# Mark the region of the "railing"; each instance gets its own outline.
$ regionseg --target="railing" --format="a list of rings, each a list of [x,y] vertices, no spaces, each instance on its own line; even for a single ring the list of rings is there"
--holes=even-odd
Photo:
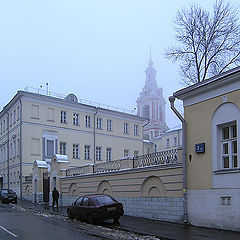
[[[110,161],[96,164],[95,166],[94,164],[94,172],[98,173],[99,172],[106,172],[120,170],[120,160],[116,160],[114,161]]]
[[[100,103],[87,100],[82,99],[78,99],[78,103],[84,104],[92,106],[104,108],[110,110],[122,112],[130,114],[135,115],[133,114],[135,109],[133,110],[126,109],[109,105]],[[51,91],[45,90],[41,88],[37,89],[38,88],[29,87],[27,86],[24,90],[24,91],[29,92],[40,94],[62,99],[66,99],[67,96],[62,94],[53,92]]]
[[[158,165],[162,165],[173,164],[178,163],[178,149],[174,149],[172,150],[163,151],[161,152],[157,152],[150,154],[134,157],[134,162],[133,167],[136,168],[149,166]]]
[[[174,149],[165,151],[134,157],[127,157],[123,159],[119,160],[110,161],[106,162],[98,163],[94,165],[88,165],[81,167],[71,168],[66,170],[66,176],[74,176],[87,174],[92,173],[98,173],[116,171],[124,169],[140,168],[145,167],[158,165],[169,167],[175,164],[181,164],[182,162],[182,158],[181,160],[182,154],[182,149]]]
[[[73,168],[70,168],[66,170],[66,176],[70,176],[83,175],[84,173],[84,167],[77,167]]]

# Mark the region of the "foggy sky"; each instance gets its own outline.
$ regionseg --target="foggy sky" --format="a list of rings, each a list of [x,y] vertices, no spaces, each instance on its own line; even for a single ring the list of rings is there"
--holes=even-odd
[[[159,87],[162,87],[166,105],[167,123],[170,128],[180,126],[180,122],[171,111],[169,107],[168,98],[175,91],[184,87],[180,83],[180,77],[177,69],[177,65],[164,58],[163,52],[174,40],[173,21],[177,11],[182,6],[189,6],[189,0],[94,0],[40,0],[0,0],[0,77],[1,87],[0,109],[9,102],[18,90],[23,90],[27,85],[38,89],[41,84],[45,89],[45,84],[49,82],[49,91],[65,94],[74,93],[81,99],[85,99],[129,109],[136,107],[136,101],[145,82],[145,70],[148,65],[150,46],[152,50],[152,59],[157,73],[156,77]],[[215,0],[199,0],[200,5],[210,9]],[[239,4],[237,0],[233,0],[234,5]]]

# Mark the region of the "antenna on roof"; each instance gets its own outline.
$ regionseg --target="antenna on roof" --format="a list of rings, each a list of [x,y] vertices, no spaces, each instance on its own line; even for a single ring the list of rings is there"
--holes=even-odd
[[[46,83],[47,93],[48,96],[48,83]]]
[[[40,85],[40,87],[38,89],[38,95],[40,91],[41,88],[42,90],[42,85]]]

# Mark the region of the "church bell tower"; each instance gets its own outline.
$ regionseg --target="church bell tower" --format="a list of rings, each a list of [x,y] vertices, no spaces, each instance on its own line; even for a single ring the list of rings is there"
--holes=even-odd
[[[155,79],[156,75],[156,71],[154,67],[153,68],[153,63],[151,57],[151,52],[150,57],[147,68],[145,71],[146,76],[145,83],[144,87],[143,87],[139,97],[137,100],[137,106],[138,116],[144,117],[149,119],[149,123],[144,127],[143,132],[143,138],[150,140],[156,137],[165,132],[169,129],[166,124],[165,105],[166,103],[163,97],[163,92],[162,88],[159,88]]]

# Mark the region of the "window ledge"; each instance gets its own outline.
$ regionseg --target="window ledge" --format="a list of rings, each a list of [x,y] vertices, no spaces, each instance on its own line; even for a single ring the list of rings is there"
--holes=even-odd
[[[223,169],[215,171],[214,172],[215,175],[222,174],[235,173],[239,173],[240,172],[240,168],[236,168],[232,169]]]

